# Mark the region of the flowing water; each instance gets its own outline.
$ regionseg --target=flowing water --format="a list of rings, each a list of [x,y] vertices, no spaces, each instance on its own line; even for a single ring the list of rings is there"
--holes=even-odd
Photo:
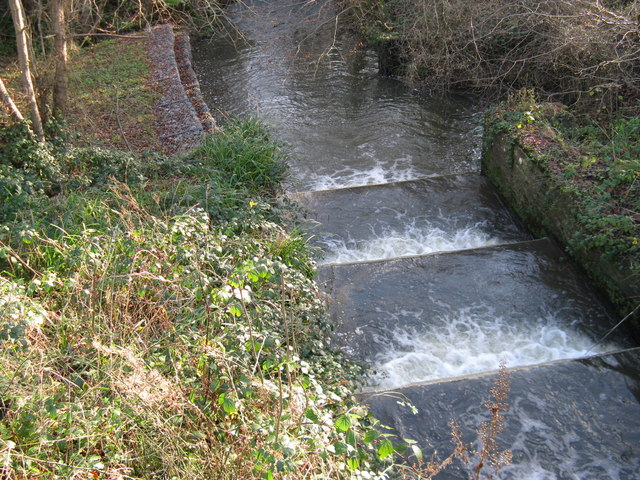
[[[526,240],[530,238],[517,224],[487,180],[476,174],[458,174],[371,186],[301,193],[290,196],[313,213],[313,220],[308,228],[313,234],[312,241],[327,253],[321,260],[323,264],[356,262],[474,248]]]
[[[600,360],[556,362],[614,351],[631,346],[625,336],[616,334],[597,342],[618,320],[553,242],[531,239],[478,170],[483,107],[472,99],[461,96],[431,97],[395,79],[378,76],[375,54],[338,30],[331,2],[274,0],[231,5],[232,23],[213,40],[194,43],[194,62],[205,98],[217,116],[255,114],[266,121],[291,153],[288,191],[308,212],[306,225],[313,243],[322,249],[318,281],[329,299],[329,310],[337,325],[333,342],[348,355],[373,367],[365,390],[399,389],[424,412],[418,416],[400,410],[393,396],[375,394],[367,399],[376,413],[401,434],[418,439],[428,449],[442,449],[449,437],[446,418],[463,416],[470,427],[480,423],[478,390],[488,390],[487,378],[452,381],[448,379],[495,371],[502,360],[510,367],[542,366],[515,372],[508,442],[514,450],[514,465],[500,474],[500,479],[640,479],[640,455],[633,441],[638,419],[626,420],[630,410],[639,418],[638,396],[624,389],[640,377],[631,366],[638,353],[625,357],[623,373],[609,360],[610,380],[595,380]],[[600,452],[598,445],[608,428],[615,436],[609,453]],[[611,416],[597,411],[597,402],[613,402]],[[558,419],[548,419],[549,412],[560,411]],[[445,478],[465,478],[455,471]],[[557,365],[568,370],[554,374]],[[593,429],[586,424],[595,416]]]
[[[431,255],[372,262],[332,265],[321,269],[319,279],[339,306],[330,310],[339,323],[333,340],[353,357],[376,367],[370,388],[395,388],[408,384],[479,373],[498,369],[501,360],[511,367],[528,365],[610,351],[618,349],[616,340],[595,345],[593,340],[605,334],[611,313],[603,307],[575,268],[563,261],[561,252],[548,239],[455,252],[444,255]]]
[[[252,2],[249,8],[233,7],[235,27],[228,27],[226,36],[214,42],[197,44],[194,54],[195,63],[200,72],[201,86],[210,106],[228,114],[257,114],[271,125],[277,137],[288,144],[292,153],[290,191],[318,190],[405,180],[429,176],[474,171],[478,171],[480,124],[482,109],[464,96],[441,99],[426,96],[396,80],[378,76],[375,55],[359,46],[356,40],[344,36],[333,41],[334,27],[333,12],[325,2],[280,2]]]

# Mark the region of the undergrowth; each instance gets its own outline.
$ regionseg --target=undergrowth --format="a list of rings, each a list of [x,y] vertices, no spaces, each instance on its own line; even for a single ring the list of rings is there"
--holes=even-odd
[[[637,21],[639,2],[609,2],[589,0],[514,0],[489,0],[481,2],[457,0],[341,0],[351,23],[371,42],[391,50],[396,57],[399,72],[434,90],[471,89],[486,95],[525,88],[535,88],[567,103],[579,103],[590,108],[597,103],[616,104],[620,96],[625,98],[624,103],[632,104],[638,100],[638,69],[640,54],[637,45],[640,29]]]
[[[14,131],[13,143],[5,140],[3,166],[12,149],[23,148],[24,163],[5,167],[2,202],[7,205],[0,234],[0,439],[0,469],[2,478],[339,478],[357,476],[379,460],[373,437],[366,435],[374,421],[353,399],[350,378],[358,370],[327,349],[323,305],[312,280],[313,264],[305,243],[285,229],[284,208],[276,196],[285,171],[283,154],[256,121],[233,122],[218,139],[209,139],[178,167],[168,158],[143,159],[113,152],[80,150],[31,145]]]

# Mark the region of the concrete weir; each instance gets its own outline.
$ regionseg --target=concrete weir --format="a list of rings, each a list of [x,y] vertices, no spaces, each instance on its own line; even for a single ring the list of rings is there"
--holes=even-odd
[[[350,357],[372,367],[360,396],[398,439],[414,439],[426,453],[444,458],[455,449],[449,429],[451,419],[460,424],[464,441],[479,447],[477,429],[490,418],[485,405],[501,362],[506,364],[511,387],[505,419],[506,428],[497,442],[513,452],[513,462],[496,477],[504,480],[581,479],[635,479],[640,473],[640,372],[637,366],[640,354],[622,330],[610,331],[618,319],[610,304],[595,291],[555,242],[547,238],[531,240],[485,178],[473,173],[376,185],[290,194],[306,211],[305,226],[313,243],[325,251],[317,278],[334,324],[333,343]],[[438,475],[436,479],[465,479],[473,466],[458,462]],[[482,232],[473,243],[459,237],[458,232]]]
[[[445,253],[378,261],[324,266],[319,269],[318,281],[328,298],[329,312],[336,325],[334,343],[356,359],[373,365],[394,377],[389,381],[382,376],[379,380],[383,385],[398,386],[407,383],[495,369],[502,356],[510,367],[584,355],[614,324],[614,314],[607,304],[601,301],[552,241],[543,239],[526,242]],[[619,349],[610,336],[609,342],[593,348]],[[432,358],[433,352],[446,347],[438,359]],[[616,333],[615,337],[621,346],[627,341]]]
[[[369,186],[297,193],[289,196],[308,211],[307,227],[313,243],[326,251],[323,263],[337,263],[431,253],[435,251],[452,250],[527,240],[531,238],[519,225],[486,179],[477,174],[466,174],[427,178]]]
[[[477,441],[476,429],[489,417],[484,405],[500,362],[505,361],[511,383],[505,430],[498,439],[500,448],[513,450],[513,464],[492,477],[489,467],[479,477],[500,480],[636,480],[640,478],[640,391],[639,352],[622,329],[613,329],[620,319],[558,246],[548,238],[533,240],[480,172],[482,106],[465,97],[433,98],[395,79],[378,75],[376,54],[335,29],[334,3],[323,0],[294,4],[285,0],[249,1],[232,4],[228,11],[236,27],[210,42],[199,42],[193,52],[206,99],[220,110],[240,115],[258,112],[291,151],[291,177],[287,185],[290,196],[308,211],[301,222],[312,242],[322,250],[317,280],[334,323],[332,342],[348,356],[371,367],[361,394],[377,416],[399,436],[418,441],[426,457],[445,457],[452,451],[449,418],[460,422],[465,442]],[[470,469],[453,465],[437,476],[436,480],[478,478]],[[410,401],[419,410],[415,414],[406,406]]]
[[[464,440],[479,449],[477,428],[491,416],[484,406],[502,361],[507,365],[511,387],[505,419],[506,429],[497,439],[500,445],[513,451],[513,462],[496,477],[504,480],[617,479],[632,480],[640,476],[640,349],[625,349],[633,346],[624,331],[609,332],[618,319],[612,308],[591,286],[555,242],[547,238],[531,240],[483,177],[474,174],[438,177],[381,185],[291,194],[307,211],[306,225],[315,243],[324,249],[327,257],[339,260],[320,266],[317,278],[335,326],[332,342],[350,357],[372,367],[361,396],[384,425],[399,439],[414,439],[427,454],[444,458],[454,450],[448,422],[459,422]],[[500,242],[479,247],[456,243],[458,250],[433,246],[433,253],[400,257],[397,250],[374,259],[334,255],[337,247],[353,251],[370,242],[389,242],[388,231],[397,232],[404,223],[449,233],[479,225]],[[439,480],[467,478],[472,466],[457,462],[435,477]]]
[[[479,449],[477,428],[491,416],[484,407],[500,364],[506,363],[511,387],[505,419],[506,428],[496,440],[513,453],[513,462],[496,477],[504,480],[581,479],[635,479],[640,473],[640,369],[640,349],[623,350],[633,345],[623,331],[610,332],[617,319],[610,305],[598,295],[555,242],[547,238],[531,240],[483,177],[474,174],[437,177],[389,184],[291,194],[307,210],[306,227],[327,257],[339,260],[320,266],[317,280],[327,299],[327,306],[335,326],[332,342],[350,357],[372,367],[361,397],[398,439],[414,439],[424,451],[443,459],[454,450],[448,422],[459,422],[464,440]],[[376,259],[335,255],[335,249],[362,250],[362,244],[386,242],[407,224],[429,231],[455,232],[479,226],[501,241],[481,247],[454,242],[446,248],[433,244],[433,253],[400,257],[397,250],[370,253]],[[473,466],[458,462],[438,475],[436,479],[465,479]]]

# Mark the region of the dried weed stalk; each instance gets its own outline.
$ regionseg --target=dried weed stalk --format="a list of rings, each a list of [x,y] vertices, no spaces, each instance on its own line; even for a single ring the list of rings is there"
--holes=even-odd
[[[430,480],[438,474],[451,466],[456,458],[470,470],[470,480],[493,479],[502,468],[511,464],[512,454],[511,450],[500,450],[497,437],[503,432],[505,427],[503,414],[508,410],[508,401],[510,390],[510,383],[505,364],[501,363],[499,372],[490,391],[491,399],[483,404],[490,414],[489,420],[482,422],[476,432],[478,436],[479,449],[474,449],[472,445],[463,440],[459,422],[453,418],[449,423],[451,439],[455,450],[443,460],[433,460],[427,461],[420,459],[413,464],[409,464],[405,473],[407,478],[425,480]]]

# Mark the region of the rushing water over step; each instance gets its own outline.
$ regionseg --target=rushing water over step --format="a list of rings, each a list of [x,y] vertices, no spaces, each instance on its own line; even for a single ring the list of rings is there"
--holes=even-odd
[[[513,462],[496,477],[505,480],[637,480],[640,476],[640,349],[633,349],[625,352],[516,370],[508,373],[511,385],[505,419],[506,430],[497,439],[513,451]],[[396,392],[377,393],[368,397],[367,401],[378,418],[402,438],[415,439],[426,452],[437,452],[441,460],[454,449],[449,430],[449,421],[455,419],[459,424],[465,442],[477,441],[476,430],[481,423],[488,420],[490,414],[482,406],[489,396],[494,375],[483,375],[476,378],[468,378],[434,384],[409,386]],[[471,467],[457,462],[437,476],[436,480],[458,480],[470,477]],[[413,404],[414,410],[401,405]],[[491,469],[487,464],[484,472],[489,473]]]
[[[395,329],[389,343],[387,338],[374,338],[373,340],[388,344],[373,357],[375,373],[370,380],[369,389],[394,388],[409,384],[457,377],[497,370],[502,362],[511,367],[528,366],[563,359],[577,358],[617,350],[619,346],[610,342],[596,344],[594,338],[567,324],[567,319],[552,312],[520,318],[516,315],[506,318],[497,314],[493,308],[485,305],[477,305],[430,317],[427,326],[422,323],[425,311],[411,312],[402,310],[398,312],[384,312],[390,324],[402,322],[401,317],[409,316],[422,324],[420,328],[410,327],[405,330]]]
[[[397,257],[422,255],[431,253],[469,249],[501,244],[508,242],[497,236],[486,233],[486,224],[478,224],[470,227],[449,232],[427,222],[420,226],[411,221],[401,229],[386,228],[379,235],[372,229],[370,238],[363,240],[359,240],[349,237],[345,240],[341,239],[329,238],[322,239],[322,249],[327,252],[321,259],[321,264],[350,263]]]
[[[435,177],[380,185],[294,194],[289,195],[306,209],[308,218],[306,225],[313,243],[326,252],[320,263],[346,263],[474,248],[526,240],[531,238],[518,224],[485,178],[475,174]]]
[[[356,264],[324,266],[319,271],[319,281],[331,299],[329,306],[332,317],[339,326],[334,337],[335,343],[354,358],[377,367],[378,373],[371,380],[372,386],[397,387],[408,383],[468,374],[497,369],[501,360],[507,360],[507,366],[534,364],[556,359],[569,358],[620,348],[615,344],[626,340],[617,335],[606,344],[595,344],[612,324],[612,313],[570,264],[562,260],[563,253],[547,239],[475,250]]]

